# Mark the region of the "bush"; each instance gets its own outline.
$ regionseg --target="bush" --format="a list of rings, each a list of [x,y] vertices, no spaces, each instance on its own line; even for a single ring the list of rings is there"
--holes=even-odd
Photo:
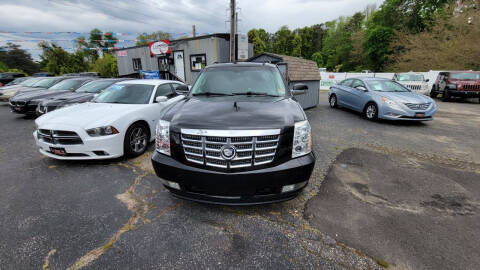
[[[93,66],[93,71],[97,72],[100,76],[105,77],[117,77],[118,75],[118,69],[117,64],[116,57],[110,54],[105,53],[103,58],[100,58],[96,60]]]

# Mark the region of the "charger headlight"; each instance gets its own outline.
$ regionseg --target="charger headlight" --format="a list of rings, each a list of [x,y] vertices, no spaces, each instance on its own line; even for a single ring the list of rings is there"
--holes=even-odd
[[[162,120],[159,120],[156,127],[156,138],[155,136],[156,141],[155,146],[156,144],[156,151],[169,156],[171,155],[170,144],[170,122]]]
[[[292,158],[297,158],[309,154],[312,150],[312,138],[311,127],[308,120],[295,123],[292,151]]]
[[[99,127],[86,130],[86,131],[88,135],[93,137],[106,136],[116,134],[120,133],[119,132],[115,127],[111,126],[106,126],[102,127]]]

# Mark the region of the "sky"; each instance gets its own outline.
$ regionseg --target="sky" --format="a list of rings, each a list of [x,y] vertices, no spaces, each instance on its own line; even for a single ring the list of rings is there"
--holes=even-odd
[[[73,40],[84,33],[94,28],[116,33],[119,40],[131,40],[118,42],[118,47],[133,46],[137,33],[151,32],[160,30],[172,33],[173,38],[192,34],[192,25],[196,25],[197,35],[222,32],[229,32],[229,0],[173,0],[168,1],[160,0],[112,0],[108,1],[100,0],[0,0],[0,46],[13,40],[31,53],[34,58],[38,59],[38,55],[41,51],[37,48],[37,40],[56,40],[56,43],[71,52],[74,47]],[[384,0],[237,0],[239,23],[239,32],[247,33],[250,28],[262,28],[273,33],[285,24],[291,29],[317,24],[336,19],[340,16],[349,16],[358,11],[363,11],[368,4],[381,4]],[[78,32],[76,33],[59,33],[57,32]],[[25,33],[27,32],[42,32],[40,33]]]

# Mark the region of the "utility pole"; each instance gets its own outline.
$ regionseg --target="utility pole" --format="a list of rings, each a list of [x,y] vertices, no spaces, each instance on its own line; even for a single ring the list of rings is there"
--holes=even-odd
[[[235,62],[235,21],[236,23],[235,16],[236,10],[235,3],[236,5],[235,0],[230,0],[230,62]]]
[[[235,15],[235,34],[238,34],[238,12],[236,12]]]
[[[195,25],[192,25],[192,34],[195,39],[196,36],[196,29]]]

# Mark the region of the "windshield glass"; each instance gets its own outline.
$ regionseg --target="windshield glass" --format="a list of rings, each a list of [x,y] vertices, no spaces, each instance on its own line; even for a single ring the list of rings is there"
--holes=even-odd
[[[154,86],[153,85],[137,84],[115,84],[109,87],[95,98],[92,102],[101,103],[110,103],[133,104],[147,104],[149,103]]]
[[[370,90],[380,92],[411,92],[408,89],[400,84],[393,81],[385,80],[367,80],[365,81],[368,86]]]
[[[115,82],[113,81],[92,81],[94,82],[90,82],[77,89],[76,92],[83,93],[97,93],[103,90]]]
[[[40,80],[42,79],[40,78],[30,78],[32,79],[28,79],[20,83],[20,85],[29,87],[32,86]]]
[[[227,67],[211,68],[205,71],[200,75],[192,89],[192,95],[207,94],[205,93],[216,94],[224,94],[228,95],[237,94],[254,94],[278,96],[284,96],[286,92],[284,83],[281,74],[275,68],[260,66],[262,67],[239,67]]]
[[[398,74],[397,76],[397,80],[400,81],[424,81],[424,77],[423,75],[411,74]]]
[[[451,78],[449,79],[464,80],[480,80],[480,73],[451,73],[449,77]]]
[[[73,91],[79,88],[85,81],[83,80],[65,80],[63,81],[58,83],[49,88],[49,90],[64,90]]]
[[[8,85],[6,86],[13,85],[20,85],[20,84],[28,79],[27,77],[20,77],[22,78],[17,78],[15,79],[11,82],[5,85]]]
[[[57,83],[60,79],[58,78],[50,78],[46,79],[42,79],[32,85],[32,87],[43,88],[48,88],[52,86]]]

